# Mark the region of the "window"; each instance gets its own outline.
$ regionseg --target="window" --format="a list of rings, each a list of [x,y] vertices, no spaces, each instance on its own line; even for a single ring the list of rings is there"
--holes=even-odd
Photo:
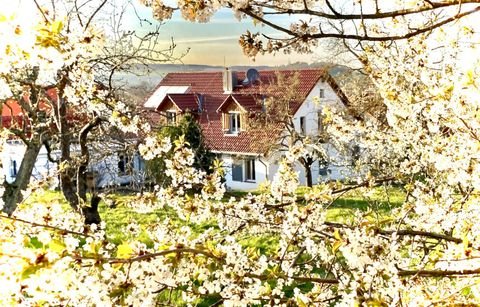
[[[319,159],[319,175],[322,176],[326,176],[332,172],[330,171],[332,170],[328,169],[328,163],[327,161],[323,159]]]
[[[240,113],[229,113],[230,129],[229,128],[230,133],[234,134],[240,132],[241,125],[240,122]]]
[[[306,124],[305,117],[301,116],[303,117],[300,117],[300,132],[304,134],[306,131]]]
[[[118,171],[120,175],[126,175],[130,170],[130,164],[131,162],[129,158],[126,154],[122,153],[123,154],[119,154],[118,159]]]
[[[325,98],[325,90],[324,89],[320,89],[319,92],[319,98]]]
[[[255,159],[249,159],[245,160],[245,177],[246,181],[255,181]]]
[[[232,180],[241,182],[246,181],[255,181],[256,179],[255,168],[255,159],[251,158],[247,158],[249,159],[235,159],[232,164]]]
[[[318,131],[319,133],[323,133],[324,132],[324,128],[323,121],[322,111],[318,111],[317,114],[318,127]]]
[[[223,128],[225,133],[228,134],[238,134],[240,131],[242,127],[241,120],[242,115],[238,112],[231,112],[229,113],[225,113],[221,116],[223,116]]]
[[[17,173],[17,161],[15,160],[11,160],[10,167],[10,177],[16,177]]]
[[[168,126],[169,125],[174,125],[176,122],[176,112],[174,111],[166,111],[166,117]]]
[[[235,181],[243,181],[243,161],[241,160],[234,160],[232,164],[232,180]]]

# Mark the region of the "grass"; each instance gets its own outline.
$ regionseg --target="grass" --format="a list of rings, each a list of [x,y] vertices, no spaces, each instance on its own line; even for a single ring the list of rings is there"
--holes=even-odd
[[[109,196],[111,201],[115,202],[114,206],[103,201],[100,203],[99,212],[102,219],[106,224],[107,237],[110,242],[117,244],[133,239],[137,239],[149,246],[153,243],[148,236],[145,230],[146,228],[163,220],[168,217],[178,226],[185,225],[186,222],[176,218],[176,213],[172,210],[167,208],[156,210],[151,213],[138,213],[127,205],[130,202],[135,200],[135,195],[124,193],[119,193]],[[372,218],[387,218],[392,209],[399,206],[404,201],[405,195],[404,191],[397,187],[377,187],[373,191],[368,197],[364,197],[360,191],[354,190],[339,195],[327,209],[327,220],[333,222],[346,222],[350,221],[356,211],[370,212]],[[61,193],[57,191],[46,190],[39,193],[33,194],[28,197],[25,202],[26,205],[38,202],[59,202],[68,207]],[[272,238],[260,238],[256,241],[250,238],[249,241],[241,242],[248,246],[254,246],[263,251],[271,247],[276,239]],[[142,230],[137,238],[129,238],[124,230],[130,222],[137,222],[142,228]],[[211,227],[216,227],[214,223],[205,223],[200,225],[194,224],[189,224],[194,232],[199,233],[204,229]],[[225,194],[224,201],[229,200],[231,196],[238,199],[248,194],[248,192],[232,191]],[[302,188],[298,192],[302,194]]]
[[[400,187],[377,187],[366,197],[358,190],[352,190],[344,194],[338,196],[338,197],[327,210],[327,221],[345,222],[351,217],[356,210],[367,212],[369,211],[374,217],[385,218],[389,216],[392,209],[400,206],[405,201],[405,193]]]

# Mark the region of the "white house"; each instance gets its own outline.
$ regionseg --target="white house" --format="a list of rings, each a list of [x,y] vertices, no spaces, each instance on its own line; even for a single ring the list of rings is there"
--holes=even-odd
[[[281,95],[282,89],[273,94],[267,90],[279,78],[299,78],[295,89],[298,98],[291,102],[290,108],[296,131],[306,135],[316,136],[323,127],[321,112],[326,105],[335,105],[340,106],[349,104],[347,98],[327,71],[319,69],[308,69],[293,71],[258,71],[251,69],[246,72],[237,72],[226,69],[218,72],[174,73],[167,74],[144,104],[145,108],[159,112],[165,116],[155,118],[159,125],[166,124],[174,124],[183,113],[188,112],[194,114],[201,126],[209,149],[220,157],[227,169],[226,182],[228,188],[239,190],[252,190],[258,188],[261,183],[272,179],[278,168],[279,152],[270,150],[282,133],[281,129],[266,131],[248,129],[248,123],[254,113],[264,111],[262,101],[271,95]],[[339,163],[325,165],[317,162],[312,165],[313,184],[323,181],[342,179],[351,173],[346,157],[342,157],[330,144],[323,144],[330,156]],[[297,165],[301,185],[306,183],[305,171],[301,165]]]
[[[94,183],[96,187],[114,186],[139,183],[143,183],[145,175],[144,168],[144,163],[138,154],[134,154],[127,152],[117,144],[116,146],[108,142],[97,142],[89,154],[91,159],[88,171],[94,175]],[[25,153],[26,147],[21,140],[12,138],[4,144],[0,157],[3,172],[6,181],[10,183],[14,182],[21,165]],[[42,146],[36,160],[32,173],[32,180],[39,180],[49,177],[58,177],[58,163],[52,161],[48,158],[47,149]],[[6,101],[7,107],[2,107],[1,123],[4,128],[10,128],[11,126],[20,127],[26,122],[24,112],[20,104],[12,100]],[[51,153],[52,160],[58,160],[61,154],[59,150],[53,150]],[[80,151],[77,145],[73,144],[71,147],[72,156],[79,155]],[[53,88],[47,92],[53,100],[56,100],[56,92]],[[97,149],[103,146],[102,151]]]

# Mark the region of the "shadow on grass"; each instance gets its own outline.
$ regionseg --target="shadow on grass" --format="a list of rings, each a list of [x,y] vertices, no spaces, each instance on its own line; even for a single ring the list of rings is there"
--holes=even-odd
[[[327,219],[331,221],[343,222],[354,216],[354,212],[358,210],[365,212],[370,211],[380,217],[388,217],[393,209],[401,206],[405,200],[405,193],[403,189],[399,187],[380,187],[375,189],[366,195],[361,193],[361,191],[351,191],[341,195],[337,198],[327,210]]]

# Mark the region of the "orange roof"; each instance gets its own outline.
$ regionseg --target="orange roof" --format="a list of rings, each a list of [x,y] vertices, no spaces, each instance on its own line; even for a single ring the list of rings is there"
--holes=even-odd
[[[224,93],[223,86],[223,71],[216,72],[170,73],[165,76],[158,85],[155,90],[162,86],[189,86],[188,94],[196,94],[201,96],[202,106],[202,111],[199,115],[199,122],[202,128],[207,143],[211,150],[221,152],[244,153],[252,153],[263,154],[267,148],[267,145],[277,141],[277,132],[272,131],[264,132],[258,135],[259,132],[247,131],[241,132],[237,136],[225,135],[222,126],[221,113],[216,112],[231,95],[241,106],[249,110],[257,106],[257,97],[268,94],[268,87],[276,83],[277,74],[281,74],[284,78],[294,77],[297,73],[299,81],[295,89],[299,100],[292,102],[292,112],[295,113],[319,81],[328,82],[339,95],[340,99],[346,103],[346,98],[326,70],[316,69],[306,69],[304,70],[261,71],[257,81],[249,85],[243,85],[242,81],[245,77],[245,72],[236,72],[238,82],[231,94]]]

